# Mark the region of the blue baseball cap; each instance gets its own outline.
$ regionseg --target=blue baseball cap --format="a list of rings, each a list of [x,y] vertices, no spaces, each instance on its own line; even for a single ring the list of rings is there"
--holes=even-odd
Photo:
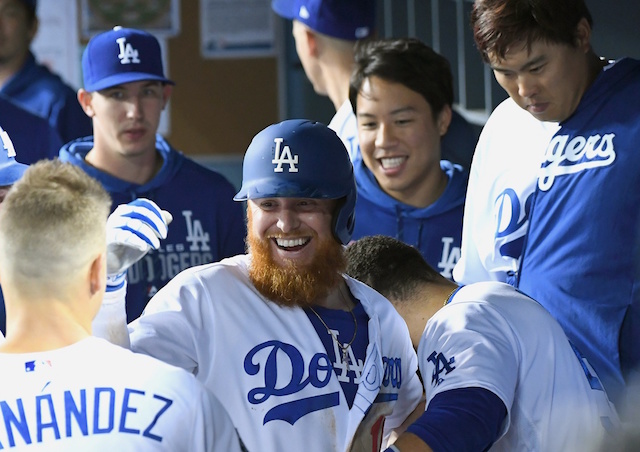
[[[123,28],[118,26],[111,30],[97,35],[90,40],[83,53],[82,62],[84,89],[91,92],[130,82],[154,80],[173,85],[175,83],[164,76],[160,46],[158,40],[150,33],[140,30],[128,28]]]
[[[376,5],[375,0],[272,0],[271,7],[277,14],[286,19],[300,21],[313,30],[325,35],[346,40],[354,41],[371,36],[375,29],[376,13]]]
[[[12,142],[8,134],[0,126],[0,187],[11,186],[20,179],[28,167],[29,166],[16,161],[15,158],[16,153]]]

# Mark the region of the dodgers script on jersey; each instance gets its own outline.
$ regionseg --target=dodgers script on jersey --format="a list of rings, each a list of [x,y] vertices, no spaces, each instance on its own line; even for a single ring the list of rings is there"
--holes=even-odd
[[[0,449],[28,451],[87,451],[150,452],[187,450],[192,451],[240,451],[238,436],[221,404],[186,372],[146,356],[138,355],[100,339],[91,337],[64,348],[44,352],[21,354],[0,354]]]
[[[569,337],[583,352],[597,371],[614,402],[618,403],[623,395],[625,371],[640,367],[640,350],[637,345],[640,340],[640,292],[639,288],[640,246],[640,60],[623,59],[605,68],[583,97],[575,113],[565,121],[549,145],[539,174],[537,190],[532,206],[528,237],[523,256],[519,287],[539,301],[560,323]]]
[[[483,282],[463,287],[455,293],[450,303],[435,314],[428,322],[417,351],[426,393],[427,406],[436,394],[458,388],[477,387],[489,390],[500,398],[507,409],[507,419],[503,426],[500,437],[490,451],[566,451],[589,450],[619,426],[619,420],[615,411],[593,370],[570,343],[559,325],[542,306],[503,282]]]
[[[471,167],[467,191],[462,234],[461,255],[453,272],[454,280],[463,284],[493,280],[514,284],[519,265],[524,239],[528,226],[531,197],[535,188],[537,174],[547,145],[558,127],[557,123],[547,123],[539,121],[509,98],[496,107],[484,127],[479,139]]]
[[[386,436],[401,424],[417,405],[423,392],[417,374],[417,362],[406,326],[390,303],[370,288],[350,278],[346,280],[352,293],[360,302],[369,317],[368,329],[369,343],[359,379],[359,385],[351,410],[323,344],[303,309],[280,306],[264,298],[252,285],[248,276],[249,255],[241,255],[215,263],[185,270],[175,278],[152,299],[141,317],[129,325],[132,350],[148,354],[191,371],[216,395],[228,410],[247,450],[263,451],[304,450],[308,452],[343,451],[377,451]]]

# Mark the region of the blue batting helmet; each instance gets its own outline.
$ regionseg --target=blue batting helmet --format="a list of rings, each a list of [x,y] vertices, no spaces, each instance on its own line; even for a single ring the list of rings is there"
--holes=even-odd
[[[12,142],[8,134],[0,126],[0,187],[11,186],[20,179],[28,167],[26,164],[20,163],[15,160],[16,153]]]
[[[294,119],[271,125],[260,132],[254,137],[244,156],[242,187],[233,199],[239,201],[272,197],[333,199],[342,200],[333,218],[333,233],[337,240],[344,244],[349,242],[354,228],[355,220],[356,185],[352,166],[346,148],[335,132],[323,124],[306,120]]]

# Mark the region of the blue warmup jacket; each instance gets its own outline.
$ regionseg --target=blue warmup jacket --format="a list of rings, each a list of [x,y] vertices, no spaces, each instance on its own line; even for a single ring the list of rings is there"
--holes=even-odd
[[[96,169],[85,162],[85,156],[93,146],[93,137],[86,137],[67,144],[60,151],[60,159],[79,166],[102,183],[113,199],[112,209],[141,197],[153,200],[161,208],[173,214],[173,221],[169,226],[167,239],[161,241],[161,249],[150,253],[129,269],[127,277],[128,283],[126,304],[128,320],[133,320],[141,314],[149,299],[174,276],[183,269],[197,265],[213,262],[245,252],[244,242],[246,227],[242,203],[232,201],[236,191],[230,182],[220,174],[198,164],[170,146],[166,140],[158,134],[156,147],[165,162],[156,176],[144,185],[129,183]]]
[[[614,403],[624,402],[625,379],[640,367],[640,60],[625,58],[606,67],[584,94],[575,112],[561,124],[545,153],[530,211],[530,221],[519,272],[518,288],[538,301],[557,319],[569,338],[593,366]]]
[[[29,53],[25,65],[2,86],[0,93],[11,99],[16,104],[31,112],[48,120],[50,125],[56,130],[63,143],[92,134],[92,121],[83,111],[78,101],[76,92],[57,75],[53,73],[46,67],[37,63],[33,54]]]
[[[390,196],[381,189],[373,174],[365,165],[362,158],[353,163],[357,186],[356,216],[353,240],[366,236],[379,234],[390,236],[417,248],[428,262],[444,276],[452,280],[452,270],[459,258],[462,228],[462,220],[468,175],[468,171],[457,165],[445,160],[441,160],[441,166],[449,178],[447,186],[438,200],[426,208],[416,208],[403,203]]]
[[[19,106],[4,96],[0,95],[0,125],[8,134],[14,146],[16,153],[16,160],[22,163],[31,164],[42,159],[52,159],[58,156],[60,148],[63,144],[56,130],[51,127],[47,120],[30,112]]]

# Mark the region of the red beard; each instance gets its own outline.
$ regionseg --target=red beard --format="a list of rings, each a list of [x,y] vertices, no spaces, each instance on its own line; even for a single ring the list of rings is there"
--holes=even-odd
[[[346,259],[344,255],[342,245],[332,238],[321,242],[312,263],[307,265],[299,265],[294,261],[287,260],[283,267],[274,261],[270,248],[270,239],[262,240],[253,233],[251,227],[251,221],[249,217],[248,232],[248,243],[251,260],[249,271],[249,276],[256,289],[264,296],[282,306],[293,307],[297,306],[304,307],[315,304],[329,294],[331,290],[335,289],[342,280],[342,274],[346,267]],[[318,240],[316,235],[311,240]]]

